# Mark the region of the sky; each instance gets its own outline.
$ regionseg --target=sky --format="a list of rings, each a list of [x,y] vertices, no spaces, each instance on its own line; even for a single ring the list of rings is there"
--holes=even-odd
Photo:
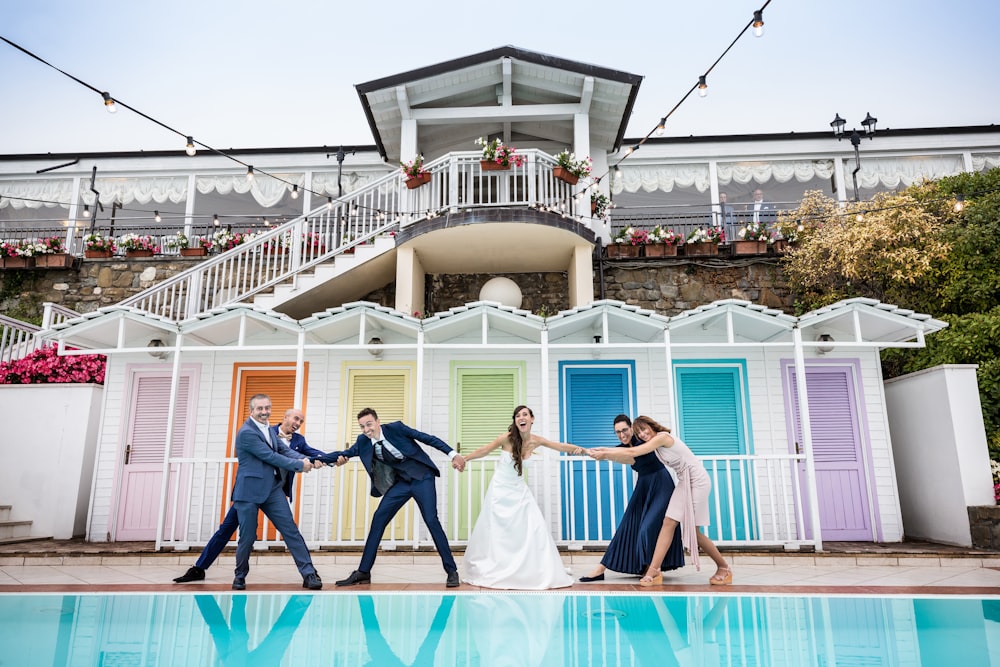
[[[2,0],[0,35],[61,69],[150,116],[217,149],[373,145],[373,139],[354,85],[507,45],[643,76],[625,137],[644,137],[713,63],[766,0],[714,0],[557,3],[545,0],[480,3],[450,0],[358,2],[327,0],[163,0],[155,3],[132,0]],[[995,0],[840,0],[772,0],[764,12],[765,35],[744,35],[708,76],[709,96],[690,96],[667,121],[665,137],[828,131],[836,112],[856,128],[869,111],[884,129],[1000,124],[1000,38],[1000,3]],[[124,109],[108,115],[98,94],[0,41],[0,155],[183,149],[184,139]]]

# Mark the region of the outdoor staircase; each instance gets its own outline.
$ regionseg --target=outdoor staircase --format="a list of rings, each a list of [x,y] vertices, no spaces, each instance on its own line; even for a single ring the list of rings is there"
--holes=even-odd
[[[10,519],[10,515],[12,507],[9,505],[0,505],[0,544],[5,544],[16,543],[48,538],[34,537],[30,536],[32,521],[19,521]]]

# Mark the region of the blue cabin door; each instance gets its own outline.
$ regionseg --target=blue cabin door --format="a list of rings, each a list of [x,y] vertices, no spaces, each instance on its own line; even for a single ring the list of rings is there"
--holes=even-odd
[[[560,362],[560,381],[562,440],[585,448],[618,445],[613,426],[613,419],[620,414],[633,415],[635,404],[634,363],[630,361],[589,361],[585,362]],[[612,537],[633,489],[633,473],[630,467],[606,461],[566,459],[563,463],[561,478],[563,539],[574,541],[608,541]]]
[[[697,456],[739,456],[748,453],[749,416],[744,402],[746,373],[744,361],[713,361],[700,363],[683,362],[675,365],[679,421],[678,434]],[[706,533],[715,541],[750,540],[756,533],[754,518],[756,504],[752,482],[752,472],[747,461],[733,460],[701,459],[714,484],[710,498],[710,526]]]

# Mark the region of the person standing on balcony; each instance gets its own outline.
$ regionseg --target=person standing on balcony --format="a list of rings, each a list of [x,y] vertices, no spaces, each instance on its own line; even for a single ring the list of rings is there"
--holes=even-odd
[[[303,454],[292,450],[275,436],[268,424],[271,408],[271,400],[267,394],[257,394],[250,399],[250,417],[238,431],[235,446],[238,465],[232,497],[239,521],[239,534],[233,590],[246,590],[245,579],[249,571],[249,558],[256,536],[259,510],[263,512],[281,534],[303,579],[303,587],[313,590],[322,589],[322,582],[314,567],[307,547],[296,524],[283,490],[289,472],[309,472],[314,464]]]
[[[773,205],[764,201],[764,197],[761,188],[756,188],[753,193],[753,201],[747,205],[746,209],[752,222],[767,224],[775,220],[775,210]]]
[[[481,505],[481,511],[469,539],[465,554],[466,582],[472,585],[502,589],[541,590],[571,586],[574,580],[564,566],[548,526],[523,476],[522,463],[540,446],[580,456],[585,450],[570,444],[554,442],[530,432],[535,418],[529,407],[521,405],[515,408],[510,426],[492,442],[477,449],[466,456],[466,462],[481,458],[500,447],[501,451],[494,469],[494,474]]]
[[[440,471],[420,445],[424,443],[450,456],[453,468],[461,472],[465,469],[465,459],[443,441],[435,436],[418,431],[399,421],[381,425],[375,409],[365,408],[358,413],[358,422],[362,432],[352,447],[342,452],[332,452],[319,459],[327,463],[343,464],[348,458],[359,457],[371,479],[371,496],[382,498],[374,513],[359,567],[345,579],[336,582],[337,587],[371,583],[370,572],[375,560],[380,541],[390,522],[409,499],[414,499],[442,560],[447,576],[447,587],[459,587],[460,581],[457,566],[438,516],[435,477],[440,476]]]
[[[675,489],[673,478],[653,452],[634,457],[632,467],[638,475],[635,486],[621,519],[600,563],[589,575],[580,577],[581,582],[604,581],[605,569],[635,575],[644,575],[648,569],[662,525],[662,520]],[[627,415],[621,414],[614,418],[614,430],[621,443],[616,449],[637,447],[644,443],[634,434],[631,421]],[[660,564],[659,570],[674,570],[684,566],[684,553],[678,526],[674,541]]]
[[[204,580],[206,571],[216,560],[237,530],[239,523],[235,506],[231,505],[218,529],[205,546],[194,566],[190,567],[182,576],[172,579],[176,583],[186,583]],[[324,463],[315,460],[326,453],[309,446],[304,436],[297,432],[304,422],[304,413],[296,408],[291,408],[286,411],[282,423],[269,427],[276,437],[290,449],[314,460],[314,467],[323,467]],[[286,475],[283,490],[290,503],[292,500],[295,475]]]
[[[712,481],[703,465],[680,439],[671,435],[670,430],[647,416],[638,416],[632,425],[642,444],[624,453],[621,448],[593,448],[587,453],[597,460],[606,459],[626,463],[638,455],[655,452],[662,463],[675,471],[678,476],[678,483],[667,507],[650,565],[639,586],[647,587],[662,584],[662,574],[654,564],[663,560],[673,542],[678,524],[682,526],[681,534],[683,543],[690,553],[695,568],[700,570],[699,547],[716,563],[717,570],[708,582],[713,585],[732,584],[732,569],[711,540],[696,527],[709,525],[709,509],[708,502]]]
[[[719,193],[719,217],[717,226],[721,226],[725,231],[725,237],[727,240],[736,238],[735,234],[736,230],[736,223],[732,206],[728,204],[726,193]]]

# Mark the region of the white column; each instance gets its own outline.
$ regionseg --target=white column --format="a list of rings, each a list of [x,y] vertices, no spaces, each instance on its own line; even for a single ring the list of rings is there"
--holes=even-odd
[[[581,245],[575,247],[568,268],[569,296],[569,304],[570,308],[587,305],[594,301],[594,276],[592,256],[592,250],[590,246]]]
[[[396,294],[395,309],[411,316],[414,312],[424,312],[424,294],[425,274],[418,256],[412,247],[403,246],[397,249],[396,266]]]

